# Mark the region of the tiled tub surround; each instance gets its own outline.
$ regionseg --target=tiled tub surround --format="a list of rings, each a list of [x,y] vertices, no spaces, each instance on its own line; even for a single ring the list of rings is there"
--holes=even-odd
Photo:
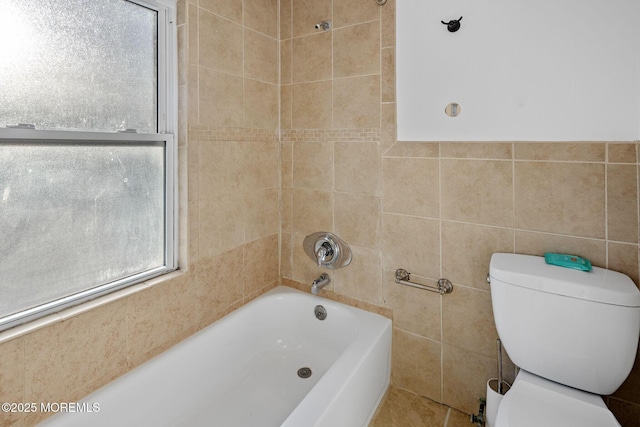
[[[375,140],[339,140],[335,131],[298,131],[282,133],[283,209],[283,234],[282,275],[307,284],[321,271],[307,259],[298,243],[312,229],[332,229],[348,241],[354,254],[351,267],[334,272],[331,291],[393,309],[394,317],[393,385],[468,413],[477,411],[477,397],[484,395],[487,379],[496,376],[495,332],[487,273],[491,253],[499,251],[542,255],[546,251],[576,253],[592,260],[595,265],[625,272],[638,284],[638,166],[637,143],[454,143],[398,142],[381,154],[381,143]],[[628,380],[608,402],[622,422],[638,415],[640,376],[637,365]],[[434,284],[437,279],[444,276],[454,282],[454,292],[443,296],[395,284],[394,270],[403,267],[412,273],[413,280]],[[506,372],[512,377],[512,369],[506,361]],[[316,170],[311,164],[326,165]]]
[[[353,264],[332,274],[333,294],[394,309],[393,378],[395,387],[419,394],[466,412],[477,411],[477,397],[485,393],[485,380],[495,375],[495,332],[486,275],[490,252],[506,250],[539,255],[546,250],[574,252],[592,259],[596,265],[624,272],[638,282],[638,148],[636,143],[444,143],[395,141],[395,0],[379,8],[373,0],[286,0],[277,4],[274,0],[179,1],[179,156],[182,272],[130,290],[101,304],[61,313],[62,321],[21,336],[16,330],[0,344],[0,401],[75,401],[288,278],[308,286],[318,274],[310,260],[299,253],[304,235],[324,229],[340,235],[355,251]],[[621,389],[607,402],[623,425],[630,426],[640,418],[640,360]],[[392,272],[401,267],[411,272],[415,280],[428,282],[445,276],[455,284],[454,292],[444,297],[394,284]],[[31,426],[44,415],[0,414],[0,425]],[[351,65],[347,59],[358,51],[369,52],[376,60]],[[312,25],[327,18],[333,21],[333,31],[315,33]],[[274,42],[279,43],[279,56],[269,57]],[[311,50],[320,56],[302,61]],[[342,102],[350,97],[357,108]],[[273,69],[280,79],[273,83]],[[342,89],[354,88],[353,96]]]
[[[285,287],[279,287],[256,299],[119,379],[82,400],[88,405],[100,404],[100,411],[62,414],[45,421],[42,425],[51,427],[112,426],[261,426],[367,426],[389,385],[391,346],[391,319]],[[326,311],[326,318],[315,318],[314,313],[320,303]],[[300,369],[311,369],[308,375],[300,376]]]

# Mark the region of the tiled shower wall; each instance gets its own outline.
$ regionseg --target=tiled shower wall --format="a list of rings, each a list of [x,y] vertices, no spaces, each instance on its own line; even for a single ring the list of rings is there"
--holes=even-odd
[[[497,251],[542,255],[546,251],[576,253],[591,259],[595,265],[622,271],[638,282],[638,147],[636,142],[618,143],[402,142],[395,142],[395,0],[379,8],[373,0],[281,0],[281,66],[282,276],[308,285],[321,272],[301,249],[304,236],[319,230],[333,231],[350,244],[354,254],[352,265],[332,273],[332,292],[394,309],[393,384],[469,413],[478,410],[478,397],[485,395],[485,381],[496,375],[495,331],[487,274],[490,255]],[[640,361],[627,381],[608,403],[624,425],[636,425],[640,415]],[[432,284],[442,276],[454,282],[454,293],[443,296],[395,284],[394,273],[398,267],[412,272],[412,280]],[[314,29],[315,23],[331,19],[334,29],[326,32]],[[513,370],[507,361],[505,368],[513,378]]]

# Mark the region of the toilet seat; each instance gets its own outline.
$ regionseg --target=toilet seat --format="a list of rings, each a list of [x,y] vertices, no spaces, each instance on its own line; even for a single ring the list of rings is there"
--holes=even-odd
[[[537,376],[521,369],[512,387],[502,400],[499,407],[494,427],[620,427],[620,425],[599,396],[562,385]]]

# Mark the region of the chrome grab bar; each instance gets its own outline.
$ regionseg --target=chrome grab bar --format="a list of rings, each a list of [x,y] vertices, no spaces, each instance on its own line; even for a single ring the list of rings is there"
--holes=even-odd
[[[437,287],[434,287],[413,282],[410,281],[410,273],[403,269],[397,269],[395,273],[395,281],[396,283],[420,289],[426,290],[432,292],[436,292],[442,295],[447,293],[451,293],[453,289],[453,285],[448,279],[444,278],[439,279],[437,283]]]

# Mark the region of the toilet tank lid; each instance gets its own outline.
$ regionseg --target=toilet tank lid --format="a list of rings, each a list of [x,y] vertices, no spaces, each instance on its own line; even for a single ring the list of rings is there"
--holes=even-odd
[[[519,254],[501,253],[494,253],[491,258],[490,267],[490,277],[506,283],[539,291],[607,304],[631,307],[640,307],[640,291],[629,277],[621,273],[601,268],[595,267],[589,272],[581,271],[547,264],[543,257]]]

